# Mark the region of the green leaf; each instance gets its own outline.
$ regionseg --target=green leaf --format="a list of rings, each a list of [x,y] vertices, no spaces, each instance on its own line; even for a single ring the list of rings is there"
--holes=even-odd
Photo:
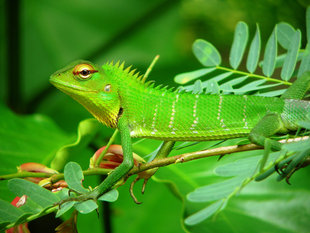
[[[56,214],[56,218],[60,217],[61,216],[68,211],[74,206],[75,202],[76,201],[69,201],[71,202],[67,202],[61,205]]]
[[[202,76],[207,74],[215,70],[215,68],[203,68],[205,69],[201,69],[190,72],[188,72],[176,75],[174,79],[175,82],[179,84],[185,84]]]
[[[277,53],[277,40],[276,33],[277,27],[276,25],[272,33],[267,42],[264,54],[263,65],[262,69],[265,76],[269,77],[273,74],[275,66],[275,64]]]
[[[201,80],[196,80],[193,86],[193,88],[192,93],[194,94],[198,94],[202,93],[203,90],[202,85],[202,84]]]
[[[74,162],[70,162],[65,166],[64,173],[65,181],[66,181],[68,185],[71,189],[80,193],[88,193],[89,191],[82,186],[82,181],[84,178],[84,176],[81,168],[80,165]]]
[[[304,52],[303,55],[300,65],[299,70],[297,77],[299,78],[303,73],[309,70],[310,70],[310,43],[308,43]]]
[[[229,81],[222,84],[219,88],[225,92],[230,93],[234,91],[233,86],[237,85],[245,81],[248,77],[249,76],[244,76],[236,78],[229,80]]]
[[[203,65],[207,67],[212,66],[216,66],[220,65],[221,61],[221,57],[219,53],[215,47],[210,43],[206,41],[201,39],[197,39],[193,44],[193,52],[196,57],[200,62]]]
[[[248,176],[254,173],[254,171],[257,166],[258,161],[261,159],[261,156],[253,156],[251,157],[237,160],[232,163],[228,163],[217,167],[215,170],[215,174],[226,177],[239,176]]]
[[[206,89],[205,93],[207,94],[211,93],[209,94],[218,94],[220,93],[220,89],[218,83],[213,80],[211,81],[206,83],[205,87]]]
[[[222,207],[223,203],[224,204],[222,200],[220,200],[210,205],[196,213],[192,215],[191,215],[185,219],[185,224],[190,225],[195,225],[203,221],[211,216]]]
[[[254,37],[251,43],[248,56],[246,65],[247,69],[250,73],[253,73],[256,69],[258,62],[260,53],[261,45],[260,32],[259,27],[260,26],[256,25],[256,32]]]
[[[217,83],[232,75],[234,73],[230,72],[224,72],[226,73],[222,73],[218,75],[217,75],[206,81],[202,82],[202,87],[204,88],[209,85],[210,82],[215,82]]]
[[[290,44],[293,37],[295,33],[295,30],[290,24],[282,22],[278,24],[277,25],[277,39],[281,46],[286,49],[288,50],[290,48]]]
[[[229,59],[231,67],[233,67],[233,69],[237,69],[240,64],[247,44],[248,38],[248,28],[247,24],[243,22],[239,22],[236,27],[234,35],[234,37],[230,53]]]
[[[288,48],[288,52],[285,58],[283,66],[281,73],[281,78],[286,81],[287,81],[291,78],[294,71],[297,60],[297,57],[300,45],[301,38],[301,34],[300,30],[297,30],[293,35],[291,38],[290,44]]]
[[[13,113],[7,108],[0,104],[0,149],[0,157],[1,159],[0,174],[8,174],[16,172],[16,167],[27,162],[33,162],[42,163],[50,161],[61,146],[72,141],[72,137],[66,134],[52,121],[46,117],[38,114],[25,116],[17,115]],[[7,186],[5,182],[0,182],[0,198],[8,200],[13,198],[8,196],[11,195],[8,191]]]
[[[8,181],[8,186],[10,190],[18,196],[26,195],[28,199],[29,198],[34,202],[43,208],[45,208],[51,206],[60,200],[57,196],[50,191],[41,187],[38,185],[26,180],[17,178],[15,178]]]
[[[75,207],[80,213],[85,214],[89,213],[93,211],[98,208],[98,207],[97,203],[92,200],[88,200],[80,203],[75,204]]]
[[[19,209],[8,202],[4,201],[0,199],[0,223],[3,223],[8,222],[8,223],[17,221],[17,219],[21,217],[23,213],[23,212],[19,210]]]
[[[261,93],[257,93],[254,95],[258,96],[260,96],[273,97],[280,96],[288,89],[279,89],[281,90],[272,91]]]
[[[117,190],[116,189],[112,189],[112,190],[104,194],[98,198],[98,200],[103,201],[111,202],[115,202],[118,198],[119,194]]]
[[[192,202],[206,202],[218,200],[226,197],[236,189],[236,187],[240,186],[243,180],[243,177],[236,177],[220,182],[197,188],[197,189],[192,192],[188,194],[187,199]]]

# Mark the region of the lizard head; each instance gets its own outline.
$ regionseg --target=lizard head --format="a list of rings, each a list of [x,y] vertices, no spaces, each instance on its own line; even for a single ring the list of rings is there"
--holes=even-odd
[[[121,113],[120,101],[117,86],[114,82],[112,77],[109,76],[102,68],[87,61],[77,61],[51,75],[50,82],[56,87],[73,98],[85,107],[93,116],[106,125],[114,128],[116,127],[118,118]]]

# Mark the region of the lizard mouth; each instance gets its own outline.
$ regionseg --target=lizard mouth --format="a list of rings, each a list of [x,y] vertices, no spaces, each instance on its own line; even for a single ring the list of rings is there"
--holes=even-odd
[[[70,84],[68,84],[68,83],[53,79],[53,75],[50,79],[50,82],[56,87],[61,90],[66,91],[71,90],[80,92],[97,93],[97,91],[91,90],[87,88],[85,88],[78,86]]]

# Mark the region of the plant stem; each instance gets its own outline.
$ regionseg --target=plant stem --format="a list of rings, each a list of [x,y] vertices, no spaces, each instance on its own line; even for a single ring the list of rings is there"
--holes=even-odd
[[[193,160],[205,158],[213,156],[217,156],[239,152],[255,150],[264,148],[255,144],[240,145],[242,146],[235,145],[222,147],[200,151],[192,152],[174,156],[158,159],[152,161],[144,164],[142,164],[138,167],[134,167],[128,174],[130,176],[152,168],[167,166],[171,164],[187,162]],[[0,180],[5,180],[15,178],[38,177],[51,177],[51,182],[54,183],[60,180],[64,179],[64,175],[60,173],[60,174],[32,173],[34,172],[21,172],[19,173],[4,175],[0,176]],[[111,169],[94,168],[87,170],[83,171],[84,176],[97,175],[105,175],[111,172],[113,170]],[[309,136],[300,137],[280,140],[279,142],[284,143],[289,143],[299,141],[306,140],[310,138]]]
[[[242,71],[236,70],[229,68],[220,66],[216,66],[217,69],[231,72],[233,73],[255,78],[264,79],[268,81],[273,82],[280,83],[286,85],[290,85],[288,86],[292,85],[292,83],[285,81],[277,79],[271,78],[272,77],[267,77],[260,75],[249,73]]]
[[[95,162],[95,167],[99,167],[100,164],[104,156],[111,145],[114,141],[116,136],[117,136],[118,132],[118,128],[117,130],[116,128],[113,134],[110,138],[108,142],[108,143],[105,148],[101,153],[99,157]]]

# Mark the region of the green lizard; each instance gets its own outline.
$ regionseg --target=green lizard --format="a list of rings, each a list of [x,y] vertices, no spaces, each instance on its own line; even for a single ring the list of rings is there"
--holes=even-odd
[[[271,144],[271,148],[275,150],[281,150],[281,143],[268,138],[277,133],[285,133],[298,128],[297,123],[306,119],[306,115],[310,112],[310,102],[301,100],[310,87],[310,72],[304,74],[279,98],[242,95],[214,95],[196,94],[174,91],[159,86],[155,87],[151,82],[144,83],[142,77],[130,70],[130,68],[124,69],[124,65],[108,63],[103,66],[99,66],[87,61],[78,61],[53,74],[50,79],[51,83],[84,106],[94,117],[107,126],[119,129],[124,156],[123,163],[118,167],[98,186],[88,195],[80,196],[79,200],[94,199],[106,192],[119,180],[126,175],[133,166],[131,137],[139,137],[163,140],[167,142],[172,141],[199,141],[224,139],[248,136],[253,143],[264,146],[267,141]],[[172,147],[172,143],[165,143],[161,150],[166,150],[164,154],[168,155]]]

